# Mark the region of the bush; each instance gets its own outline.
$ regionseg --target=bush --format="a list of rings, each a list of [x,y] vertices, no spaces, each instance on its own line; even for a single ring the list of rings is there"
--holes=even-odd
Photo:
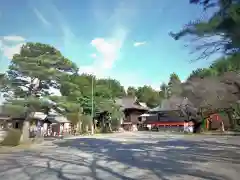
[[[6,136],[5,137],[1,143],[1,145],[6,146],[16,146],[20,144],[21,132],[21,130],[17,129],[9,129]]]

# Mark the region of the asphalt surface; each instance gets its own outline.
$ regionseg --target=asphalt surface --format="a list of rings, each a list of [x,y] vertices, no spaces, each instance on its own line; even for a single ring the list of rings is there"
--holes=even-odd
[[[186,180],[196,180],[200,179],[213,180],[240,180],[240,141],[239,136],[234,136],[230,137],[224,136],[204,136],[200,135],[196,136],[169,134],[157,132],[137,132],[135,133],[125,133],[111,134],[96,136],[70,138],[63,140],[58,140],[53,143],[49,142],[30,150],[19,150],[13,153],[4,153],[0,154],[0,180],[53,180],[57,179],[68,180],[118,180],[177,180],[181,179]]]

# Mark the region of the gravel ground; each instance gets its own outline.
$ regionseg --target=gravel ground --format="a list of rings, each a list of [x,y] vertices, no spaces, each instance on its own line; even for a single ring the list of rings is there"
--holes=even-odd
[[[195,180],[199,179],[214,180],[239,180],[240,174],[240,141],[238,136],[218,136],[202,135],[198,136],[192,135],[184,135],[156,132],[129,132],[125,133],[108,134],[95,136],[69,138],[52,142],[48,142],[30,150],[19,150],[13,153],[7,152],[0,154],[0,179],[7,180],[39,180],[43,179],[52,180],[58,179],[67,180],[93,180],[118,180],[176,180],[180,179],[187,180]]]

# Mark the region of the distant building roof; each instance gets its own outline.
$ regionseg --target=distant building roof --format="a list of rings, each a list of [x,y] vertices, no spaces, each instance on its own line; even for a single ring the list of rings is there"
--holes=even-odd
[[[183,106],[188,105],[192,106],[192,104],[187,98],[172,96],[174,97],[172,97],[168,99],[164,99],[160,105],[154,108],[149,110],[149,112],[168,111],[180,110],[180,107]]]
[[[65,117],[61,115],[50,115],[46,118],[52,123],[70,123],[70,121]]]
[[[61,115],[54,111],[50,111],[50,115],[48,115],[42,112],[34,112],[31,114],[32,118],[40,120],[45,120],[46,118],[53,123],[60,123],[69,122],[65,117]],[[12,119],[12,118],[16,119],[14,118],[21,118],[25,119],[24,116],[24,115],[17,117],[13,116],[10,114],[5,114],[3,111],[3,109],[1,105],[0,108],[0,120]]]
[[[138,117],[144,117],[155,116],[155,114],[143,113],[145,114],[142,114]]]
[[[144,102],[139,102],[140,105],[144,107],[148,108],[147,104]]]
[[[180,116],[179,111],[175,111],[177,110],[173,111],[163,111],[160,113],[152,113],[151,116],[145,116],[145,120],[142,121],[143,124],[151,124],[165,122],[183,122],[187,120],[187,118],[183,116]]]
[[[124,109],[135,109],[148,110],[148,107],[145,105],[138,102],[135,97],[123,97],[125,98],[117,99],[116,99],[115,103],[119,105]]]

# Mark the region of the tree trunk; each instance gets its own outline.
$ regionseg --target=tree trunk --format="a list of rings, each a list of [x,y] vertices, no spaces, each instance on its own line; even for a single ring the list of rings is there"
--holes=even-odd
[[[82,133],[82,122],[80,120],[78,124],[78,129],[79,133]]]
[[[227,114],[229,121],[231,130],[234,129],[235,129],[235,121],[232,117],[231,112],[227,112]]]
[[[109,125],[109,131],[112,132],[112,126],[110,122]]]
[[[22,134],[20,139],[20,143],[24,143],[29,142],[29,138],[30,140],[29,135],[29,129],[30,125],[29,118],[27,118],[23,121],[22,130]]]
[[[94,124],[92,122],[91,129],[91,133],[93,136],[94,132]]]
[[[87,124],[85,127],[85,132],[88,133],[89,132],[88,129],[89,131],[89,126]]]
[[[30,120],[33,116],[33,113],[29,110],[26,114],[25,118],[22,125],[22,134],[20,139],[20,143],[25,143],[29,142],[30,138]]]

